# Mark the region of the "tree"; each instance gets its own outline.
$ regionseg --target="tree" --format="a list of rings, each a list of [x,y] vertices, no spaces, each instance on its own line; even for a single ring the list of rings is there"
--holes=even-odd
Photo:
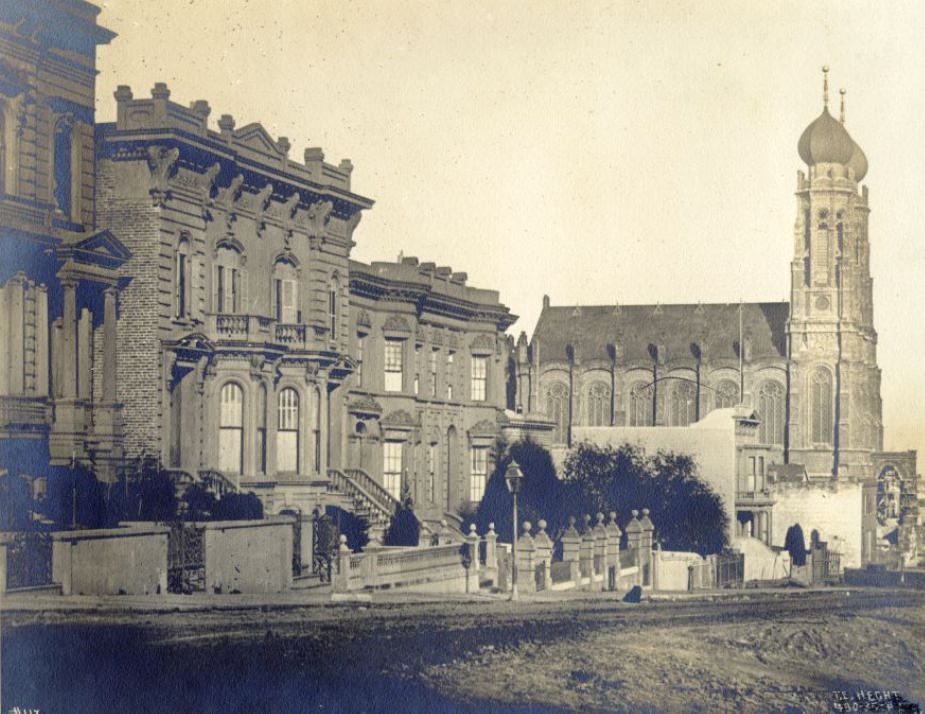
[[[804,566],[806,563],[806,551],[804,535],[800,524],[794,524],[787,529],[785,536],[784,548],[789,552],[791,560],[791,566]]]
[[[493,460],[495,467],[486,485],[485,492],[476,512],[475,519],[479,532],[486,532],[490,523],[494,523],[496,532],[501,542],[511,542],[513,534],[512,522],[513,498],[505,479],[507,468],[512,462],[516,462],[524,476],[518,499],[518,519],[522,525],[525,520],[535,524],[540,520],[547,520],[547,531],[554,536],[566,523],[560,505],[563,489],[550,454],[545,448],[528,438],[510,445],[500,439],[494,446]]]
[[[414,504],[408,484],[403,482],[401,500],[397,506],[393,517],[383,539],[384,545],[391,546],[418,546],[420,538],[420,524],[414,513]]]
[[[212,509],[212,517],[216,520],[258,520],[264,518],[263,505],[258,496],[253,493],[228,493],[220,499],[216,500]]]
[[[690,456],[661,450],[648,457],[641,447],[625,444],[618,448],[581,443],[568,454],[564,467],[565,495],[560,501],[562,508],[578,517],[584,513],[618,511],[618,523],[624,531],[632,510],[647,507],[656,529],[654,539],[663,547],[670,550],[693,551],[704,555],[721,551],[727,544],[728,517],[717,494],[699,477],[697,465]]]

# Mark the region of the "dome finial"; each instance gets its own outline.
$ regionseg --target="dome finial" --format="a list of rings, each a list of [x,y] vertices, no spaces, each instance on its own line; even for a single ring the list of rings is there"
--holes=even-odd
[[[824,65],[822,69],[824,77],[823,92],[824,108],[825,106],[827,109],[829,96],[828,95],[828,75],[829,69],[828,65]]]
[[[840,96],[840,120],[843,125],[845,122],[845,101],[846,89],[842,88],[839,90]]]

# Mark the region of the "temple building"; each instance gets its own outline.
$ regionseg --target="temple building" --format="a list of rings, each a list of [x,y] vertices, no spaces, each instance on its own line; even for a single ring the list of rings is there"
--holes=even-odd
[[[797,205],[789,303],[555,306],[544,296],[543,308],[530,342],[522,332],[515,351],[518,409],[542,412],[555,423],[555,441],[563,448],[574,443],[576,430],[585,427],[684,427],[704,419],[711,411],[742,404],[752,408],[759,423],[757,442],[769,452],[760,479],[779,465],[798,467],[808,483],[862,483],[894,475],[906,495],[903,521],[910,530],[917,521],[915,455],[884,453],[880,375],[876,355],[877,335],[874,327],[868,227],[869,191],[861,182],[869,169],[866,156],[844,126],[844,93],[840,120],[829,114],[826,67],[823,110],[798,139],[798,153],[808,169],[797,173]],[[863,561],[873,560],[876,548],[871,528],[864,529]]]

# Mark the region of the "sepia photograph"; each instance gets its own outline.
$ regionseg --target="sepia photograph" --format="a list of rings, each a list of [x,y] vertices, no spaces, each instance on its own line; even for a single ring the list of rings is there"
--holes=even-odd
[[[749,712],[921,712],[925,701],[925,491],[916,457],[925,447],[925,335],[917,312],[925,299],[924,5],[918,2],[671,0],[0,0],[0,714],[398,712]]]

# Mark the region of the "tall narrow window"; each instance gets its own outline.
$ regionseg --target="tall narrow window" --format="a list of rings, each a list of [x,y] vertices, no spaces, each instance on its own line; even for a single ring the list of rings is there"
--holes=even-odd
[[[0,105],[0,194],[4,194],[8,192],[12,192],[12,188],[7,186],[7,155],[8,151],[6,130],[7,132],[6,122],[6,118],[3,111],[3,107]]]
[[[471,450],[470,489],[470,501],[479,503],[484,495],[488,474],[488,447],[480,446],[473,446]]]
[[[297,269],[290,261],[281,259],[274,266],[273,276],[274,300],[274,312],[276,320],[283,324],[294,324],[301,323],[301,312],[299,308]]]
[[[178,243],[175,259],[175,317],[181,319],[188,317],[191,311],[190,299],[191,287],[191,272],[190,245],[187,237],[182,237]]]
[[[285,388],[278,394],[277,451],[277,470],[281,472],[299,473],[299,445],[300,411],[299,396],[294,388]]]
[[[428,450],[428,461],[427,465],[428,469],[427,492],[427,503],[434,503],[436,500],[436,479],[437,463],[438,443],[430,443]]]
[[[554,438],[555,443],[564,443],[567,438],[568,412],[568,400],[569,396],[568,389],[563,383],[554,383],[547,388],[546,393],[546,416],[555,423]]]
[[[586,424],[590,426],[605,426],[610,424],[610,414],[611,391],[609,386],[602,382],[594,382],[588,390],[587,406],[586,411]]]
[[[398,392],[402,391],[403,362],[402,357],[403,341],[395,339],[386,339],[384,345],[385,352],[384,369],[385,384],[384,385],[385,391]]]
[[[421,355],[421,345],[415,345],[414,351],[415,355],[414,364],[414,371],[415,369],[413,384],[413,392],[415,395],[419,395],[420,385]]]
[[[320,390],[316,388],[313,395],[314,399],[314,409],[313,416],[314,420],[313,427],[314,465],[315,472],[320,473],[322,469],[321,440],[321,431],[322,407],[321,394]]]
[[[652,386],[638,381],[630,390],[629,419],[629,426],[653,426],[653,407],[654,391]]]
[[[767,444],[783,444],[784,410],[784,391],[782,385],[775,381],[768,381],[763,384],[759,390],[758,399],[758,414],[760,419],[759,434],[759,442]]]
[[[220,390],[219,441],[219,451],[218,466],[220,471],[232,474],[241,474],[243,469],[243,433],[244,429],[243,412],[243,389],[237,384],[232,382],[224,385]]]
[[[736,406],[739,402],[739,388],[737,384],[731,380],[723,380],[718,385],[715,392],[715,408],[727,408]]]
[[[384,487],[395,499],[399,499],[401,495],[402,459],[402,443],[394,441],[386,441],[383,445],[383,465]]]
[[[328,298],[329,328],[331,341],[336,341],[338,336],[337,325],[337,302],[338,287],[336,279],[333,279],[329,289]]]
[[[356,379],[358,387],[363,387],[363,382],[364,376],[363,369],[364,361],[365,335],[359,333],[357,336],[356,367]]]
[[[454,370],[455,352],[451,350],[447,355],[447,362],[446,377],[447,383],[446,396],[447,400],[452,401],[454,392],[454,385],[455,377]]]
[[[832,383],[830,373],[823,369],[818,369],[812,374],[810,382],[811,433],[813,443],[828,444],[832,442],[833,433],[832,406]]]
[[[73,155],[73,126],[71,121],[66,118],[58,122],[55,129],[53,158],[54,176],[53,196],[58,209],[68,217],[72,216],[73,180],[73,169],[72,165]]]
[[[696,409],[696,393],[694,385],[688,382],[677,382],[669,389],[669,426],[687,426],[694,420]]]
[[[267,474],[267,389],[265,385],[261,384],[258,390],[257,418],[258,440],[258,453],[260,474]]]
[[[226,314],[243,313],[247,312],[247,284],[246,271],[241,267],[242,257],[235,248],[223,246],[219,248],[213,268],[213,283],[212,287],[213,299],[213,312]]]
[[[488,357],[484,356],[474,355],[471,358],[471,378],[470,397],[472,401],[485,401],[487,397]]]
[[[435,348],[431,350],[429,357],[430,384],[431,390],[431,397],[436,398],[438,389],[437,384],[437,371],[438,349]]]

